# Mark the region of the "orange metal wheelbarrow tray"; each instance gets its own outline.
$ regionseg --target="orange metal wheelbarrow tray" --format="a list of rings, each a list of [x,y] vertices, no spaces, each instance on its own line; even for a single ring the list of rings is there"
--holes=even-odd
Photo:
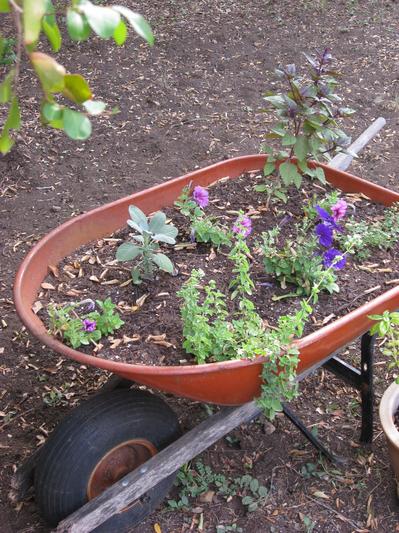
[[[83,245],[109,235],[124,226],[129,205],[135,204],[147,214],[173,204],[186,184],[207,186],[223,178],[233,179],[248,171],[261,171],[265,162],[265,155],[251,155],[223,161],[108,204],[72,219],[55,229],[34,246],[21,265],[15,281],[14,294],[16,309],[23,323],[41,343],[53,350],[82,364],[101,368],[119,376],[114,382],[115,390],[102,393],[111,395],[106,408],[99,400],[93,400],[90,417],[97,404],[102,405],[103,413],[114,404],[117,412],[126,395],[132,396],[127,385],[133,382],[190,399],[234,407],[226,407],[181,437],[176,423],[172,432],[157,444],[146,432],[147,424],[142,420],[143,434],[126,435],[100,457],[93,458],[93,468],[83,489],[84,495],[78,509],[75,502],[60,503],[56,511],[46,509],[46,495],[56,481],[37,474],[36,469],[46,470],[44,452],[39,452],[21,468],[14,479],[15,489],[26,487],[27,472],[40,478],[36,491],[41,493],[39,505],[49,523],[58,524],[57,531],[122,531],[141,520],[165,495],[179,467],[237,426],[259,415],[260,409],[253,400],[259,395],[262,358],[230,361],[210,364],[166,367],[139,365],[106,360],[74,350],[48,334],[45,326],[31,309],[48,271],[48,265],[54,265]],[[370,441],[372,437],[372,366],[373,338],[367,333],[372,324],[369,315],[399,308],[399,287],[395,287],[326,326],[296,341],[300,354],[297,379],[302,379],[322,365],[359,390],[362,402],[362,423],[361,440]],[[333,167],[347,168],[352,158],[340,155],[327,166],[322,164],[328,183],[345,192],[362,193],[372,200],[388,206],[399,200],[399,194]],[[336,354],[357,337],[361,337],[361,361],[359,370],[345,363]],[[331,459],[336,460],[285,405],[284,412],[309,440]],[[354,151],[360,150],[384,124],[383,119],[378,119],[352,146]],[[131,409],[140,418],[134,405],[154,402],[155,395],[136,393]],[[89,417],[82,408],[81,420],[76,414],[76,424],[88,425]],[[61,429],[56,447],[68,436],[68,429]],[[158,406],[163,418],[173,417],[166,407]],[[112,470],[111,481],[105,480],[113,463],[118,463],[118,472]],[[51,445],[44,445],[45,454],[52,455]]]

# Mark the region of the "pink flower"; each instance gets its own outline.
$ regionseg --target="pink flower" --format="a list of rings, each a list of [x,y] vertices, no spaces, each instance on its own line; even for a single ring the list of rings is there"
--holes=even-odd
[[[252,230],[252,223],[250,218],[244,215],[240,215],[235,222],[232,229],[234,233],[240,234],[245,238],[251,234]]]
[[[331,207],[331,209],[333,216],[334,221],[336,222],[345,216],[347,209],[347,204],[345,200],[341,199],[335,204]]]
[[[204,188],[200,186],[196,186],[194,189],[193,194],[193,198],[198,205],[202,208],[206,207],[209,203],[209,196],[208,191]]]

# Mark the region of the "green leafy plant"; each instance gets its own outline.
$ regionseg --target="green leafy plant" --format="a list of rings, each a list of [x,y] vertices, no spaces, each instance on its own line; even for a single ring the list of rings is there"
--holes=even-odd
[[[189,507],[190,502],[190,498],[195,498],[213,489],[215,493],[222,497],[227,498],[235,496],[239,497],[243,506],[246,508],[247,512],[253,512],[264,503],[268,495],[268,491],[266,487],[259,483],[257,479],[247,474],[241,477],[230,479],[222,474],[216,473],[210,467],[205,465],[200,461],[196,461],[195,465],[186,465],[181,468],[177,476],[176,485],[179,489],[179,498],[174,500],[169,500],[168,505],[174,509],[184,509]],[[224,531],[239,531],[240,529],[232,528]]]
[[[381,347],[382,353],[389,358],[388,368],[392,370],[399,370],[399,312],[394,312],[384,311],[382,315],[370,315],[369,318],[373,320],[377,321],[370,330],[370,334],[374,335],[375,334],[382,338],[386,339],[386,341]],[[398,385],[399,383],[399,374],[395,380]]]
[[[54,305],[48,306],[48,313],[50,321],[50,332],[54,335],[59,336],[74,348],[78,348],[82,345],[96,344],[103,337],[111,334],[125,323],[120,318],[119,314],[115,311],[116,305],[112,303],[111,299],[108,298],[103,301],[97,299],[95,303],[91,300],[75,303],[73,303],[58,307]],[[82,310],[82,305],[88,302],[89,304],[88,308]],[[96,306],[99,310],[94,310]]]
[[[175,206],[179,209],[181,213],[189,219],[192,239],[200,243],[210,243],[217,247],[231,244],[231,234],[215,217],[207,215],[202,209],[208,205],[208,192],[203,188],[197,186],[191,194],[191,185],[183,188],[182,193],[176,201]]]
[[[54,53],[58,52],[62,45],[62,36],[57,21],[59,5],[51,0],[0,0],[0,15],[10,13],[15,24],[12,37],[3,37],[0,33],[0,57],[14,64],[0,83],[0,104],[8,105],[8,115],[0,136],[0,152],[4,154],[11,149],[15,141],[10,134],[12,130],[18,130],[21,123],[18,91],[21,69],[24,65],[23,54],[25,54],[40,84],[43,95],[41,106],[41,117],[42,123],[57,129],[62,129],[73,140],[85,140],[90,136],[92,128],[89,116],[101,114],[106,107],[104,102],[93,100],[93,93],[84,77],[76,73],[68,73],[64,67],[48,54],[37,51],[42,32],[46,37]],[[69,36],[73,41],[86,41],[92,32],[103,39],[113,39],[117,45],[122,45],[128,36],[127,24],[152,46],[154,39],[150,26],[143,17],[124,6],[100,6],[88,0],[71,0],[66,7],[62,9],[62,15],[66,17],[66,25]],[[57,96],[69,100],[74,107],[72,108],[56,100]],[[15,57],[10,45],[15,42]],[[83,110],[78,112],[75,107]]]
[[[250,359],[260,355],[264,357],[262,376],[262,393],[258,401],[267,416],[273,418],[277,412],[282,410],[282,398],[289,400],[296,396],[297,390],[295,379],[298,360],[298,350],[292,342],[294,338],[302,335],[304,326],[312,310],[308,301],[302,301],[300,308],[295,314],[280,317],[277,328],[266,328],[253,303],[247,296],[251,294],[253,285],[250,275],[249,251],[242,233],[237,235],[236,242],[228,256],[234,263],[233,270],[235,276],[230,285],[235,303],[234,311],[229,313],[224,295],[216,288],[215,281],[201,287],[204,272],[193,270],[189,279],[178,293],[183,300],[181,311],[183,326],[183,346],[187,352],[194,355],[199,364],[209,361],[242,358]],[[315,298],[319,287],[314,287],[311,297]]]
[[[295,237],[286,240],[283,245],[279,246],[280,227],[276,227],[261,234],[263,241],[260,246],[263,256],[263,262],[266,273],[273,275],[279,281],[282,288],[286,290],[288,282],[296,286],[295,293],[290,293],[284,296],[297,295],[309,295],[315,285],[319,284],[320,290],[324,290],[330,293],[339,292],[336,273],[330,268],[326,274],[326,269],[323,264],[323,256],[318,252],[319,246],[316,235],[309,235],[301,225],[296,225]]]
[[[148,219],[144,213],[136,206],[129,206],[129,213],[131,218],[127,221],[128,225],[135,230],[139,234],[132,237],[135,243],[124,243],[118,247],[115,258],[119,261],[125,261],[140,260],[131,271],[133,282],[136,284],[141,284],[142,278],[152,280],[154,276],[155,267],[170,274],[174,272],[174,266],[170,259],[164,254],[159,252],[159,242],[170,244],[175,244],[175,239],[178,233],[177,228],[173,225],[166,222],[166,216],[163,212],[159,211]]]
[[[342,235],[338,235],[338,241],[346,248],[351,248],[356,259],[361,261],[366,259],[371,255],[372,249],[388,250],[394,246],[398,240],[399,236],[399,206],[396,204],[384,210],[384,214],[382,219],[369,222],[362,220],[358,222],[349,219],[346,225],[346,232]]]
[[[341,105],[341,99],[335,91],[337,85],[336,74],[332,67],[333,58],[328,48],[314,56],[304,55],[310,67],[306,76],[300,76],[294,63],[276,71],[277,76],[287,84],[286,93],[267,93],[264,100],[276,110],[278,122],[265,137],[277,139],[281,147],[276,151],[266,145],[261,148],[268,155],[263,174],[270,177],[267,183],[259,185],[255,188],[283,201],[287,201],[287,188],[293,185],[300,188],[303,175],[325,182],[323,169],[315,167],[308,162],[312,159],[318,161],[330,158],[333,153],[344,150],[350,143],[350,139],[338,126],[338,118],[350,116],[354,111]]]

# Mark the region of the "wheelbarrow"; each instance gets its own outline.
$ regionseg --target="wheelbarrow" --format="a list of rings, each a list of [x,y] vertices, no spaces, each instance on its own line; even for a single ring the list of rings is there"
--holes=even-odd
[[[139,365],[106,360],[74,350],[50,335],[41,320],[31,309],[50,265],[54,265],[83,245],[106,236],[124,226],[129,205],[135,204],[147,214],[173,204],[184,186],[191,184],[207,186],[222,178],[233,179],[245,172],[262,170],[266,156],[255,155],[235,158],[218,163],[110,203],[72,219],[55,229],[34,246],[19,268],[14,287],[15,306],[22,321],[39,341],[53,350],[82,364],[104,369],[116,375],[106,391],[93,397],[74,410],[59,426],[44,446],[18,470],[13,481],[15,490],[22,496],[34,478],[36,498],[43,517],[60,532],[122,532],[142,521],[166,495],[180,467],[236,427],[258,416],[262,412],[254,400],[260,393],[262,356],[249,360],[235,360],[211,364],[164,367]],[[372,365],[373,339],[368,333],[372,322],[367,316],[399,308],[399,287],[395,287],[344,316],[295,342],[299,350],[298,381],[323,366],[360,390],[362,401],[362,425],[361,440],[370,441],[372,437]],[[327,166],[322,164],[328,183],[345,192],[362,193],[374,201],[388,206],[399,200],[399,194],[344,172],[351,162],[352,156],[340,154]],[[227,406],[181,437],[177,416],[160,397],[146,390],[129,390],[131,382],[186,398]],[[336,353],[361,336],[361,369],[354,368],[340,359]],[[351,153],[357,153],[386,123],[380,117],[351,146]],[[283,412],[323,453],[334,459],[327,449],[313,436],[291,410],[286,405]]]

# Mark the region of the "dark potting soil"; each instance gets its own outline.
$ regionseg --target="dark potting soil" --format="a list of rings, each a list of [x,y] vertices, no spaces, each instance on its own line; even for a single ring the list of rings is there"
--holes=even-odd
[[[82,351],[113,360],[148,365],[178,365],[195,363],[193,357],[182,349],[182,326],[179,310],[181,303],[176,294],[190,275],[192,269],[202,269],[205,273],[205,282],[214,279],[219,289],[227,295],[231,274],[231,264],[227,258],[228,250],[225,246],[217,250],[207,245],[190,242],[188,221],[176,208],[170,207],[164,211],[179,229],[176,247],[165,246],[165,252],[177,268],[177,274],[172,276],[159,271],[153,281],[145,281],[139,286],[133,285],[130,277],[131,263],[120,263],[115,260],[115,253],[118,246],[129,239],[129,229],[124,229],[107,238],[85,245],[57,266],[51,265],[49,276],[42,285],[43,289],[35,306],[43,320],[47,320],[46,306],[50,303],[76,302],[87,298],[103,300],[109,296],[116,305],[125,324],[107,339],[102,339],[97,347],[80,347]],[[273,326],[281,315],[292,313],[299,307],[299,298],[295,297],[275,301],[271,298],[295,291],[293,286],[282,289],[272,276],[265,273],[261,257],[256,244],[262,232],[272,228],[290,215],[289,223],[282,224],[281,236],[284,240],[292,235],[295,222],[303,218],[303,205],[316,194],[320,201],[332,189],[304,180],[302,189],[291,188],[288,204],[267,204],[265,195],[254,190],[254,185],[264,180],[258,172],[244,175],[234,180],[222,180],[209,188],[210,204],[205,211],[216,217],[225,225],[231,227],[240,209],[252,218],[253,230],[248,240],[252,255],[251,275],[255,283],[253,298],[259,313],[266,323]],[[350,256],[344,269],[338,272],[339,293],[321,293],[305,333],[321,327],[345,314],[398,284],[397,260],[399,247],[396,246],[387,252],[376,249],[368,261],[361,263],[356,262],[356,257]],[[348,215],[357,220],[372,221],[382,216],[384,207],[356,194],[341,194],[355,209],[348,209]]]

